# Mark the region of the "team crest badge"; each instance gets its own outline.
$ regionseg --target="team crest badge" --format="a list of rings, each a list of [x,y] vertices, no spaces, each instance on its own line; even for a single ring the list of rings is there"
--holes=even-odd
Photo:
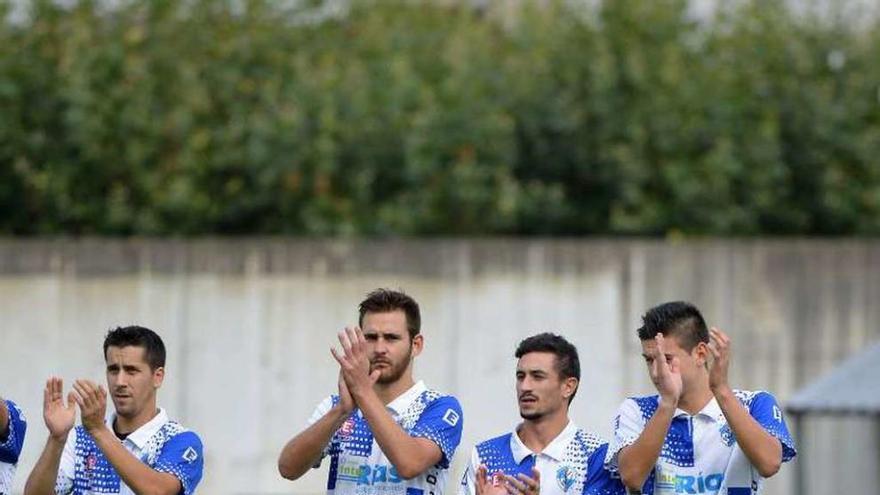
[[[735,442],[735,438],[729,424],[725,424],[718,430],[722,440],[727,447],[731,447]]]
[[[558,484],[563,491],[566,492],[575,484],[575,475],[574,471],[571,467],[567,466],[561,466],[557,471],[556,475],[556,479]]]

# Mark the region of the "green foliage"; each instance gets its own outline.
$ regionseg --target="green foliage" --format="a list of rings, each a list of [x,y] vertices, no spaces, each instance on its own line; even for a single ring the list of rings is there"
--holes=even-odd
[[[569,2],[498,2],[480,11],[466,2],[358,1],[339,12],[313,1],[297,9],[272,0],[151,0],[119,2],[32,0],[24,16],[0,0],[0,133],[0,234],[200,235],[205,234],[406,235],[607,235],[626,234],[755,235],[759,234],[874,235],[880,233],[880,43],[880,25],[862,26],[789,12],[782,1],[731,1],[712,19],[693,19],[684,0],[605,0],[593,10],[576,10]]]

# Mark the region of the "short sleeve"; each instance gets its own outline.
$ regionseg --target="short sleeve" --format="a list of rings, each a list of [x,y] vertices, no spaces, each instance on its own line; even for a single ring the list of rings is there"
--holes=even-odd
[[[327,414],[339,400],[338,396],[334,395],[331,395],[318,404],[312,414],[307,421],[307,427],[311,427],[313,425]],[[319,468],[323,459],[331,453],[333,445],[336,439],[335,435],[324,448],[320,457],[312,468]]]
[[[782,411],[773,395],[764,391],[756,393],[749,405],[749,413],[765,430],[780,441],[783,449],[782,456],[782,462],[787,462],[794,458],[797,454],[793,440],[790,434],[784,419]]]
[[[625,495],[626,491],[617,473],[612,472],[607,469],[604,462],[608,449],[607,443],[598,447],[588,459],[587,474],[582,495]]]
[[[13,401],[6,400],[5,403],[8,414],[8,431],[5,438],[0,439],[0,461],[9,464],[17,464],[23,446],[27,425],[23,415],[21,411]]]
[[[332,408],[334,404],[337,400],[334,396],[329,396],[321,402],[315,409],[312,414],[309,418],[307,422],[307,426],[311,426],[327,414]]]
[[[633,399],[626,399],[619,408],[614,420],[613,429],[613,436],[611,441],[607,448],[607,453],[604,460],[605,467],[612,472],[616,473],[618,470],[618,457],[621,450],[635,442],[639,437],[644,429],[646,422],[643,417],[640,407]]]
[[[472,449],[469,461],[464,471],[459,489],[459,495],[475,495],[475,473],[481,462],[477,449],[476,447]]]
[[[163,446],[156,461],[152,467],[157,471],[171,474],[178,478],[181,483],[183,495],[191,495],[195,490],[202,477],[204,460],[203,455],[203,446],[201,441],[195,433],[190,431],[184,431],[170,438]]]
[[[430,403],[422,413],[410,432],[411,436],[426,438],[438,445],[443,455],[439,464],[440,468],[448,468],[461,439],[463,424],[462,410],[456,398],[449,396],[443,396]]]
[[[74,483],[76,463],[76,441],[80,428],[76,427],[69,433],[60,459],[58,472],[56,477],[55,492],[58,495],[66,495],[72,493]]]

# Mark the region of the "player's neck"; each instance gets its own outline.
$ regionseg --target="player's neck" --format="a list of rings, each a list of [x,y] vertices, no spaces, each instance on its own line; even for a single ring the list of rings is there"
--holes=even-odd
[[[678,404],[678,408],[692,415],[699,413],[712,400],[713,395],[709,386],[708,377],[707,375],[704,380],[699,380],[695,387],[691,387],[685,392],[683,392]]]
[[[124,417],[117,414],[115,418],[115,423],[114,428],[117,433],[127,434],[135,431],[157,416],[159,412],[155,402],[152,403],[143,408],[143,410],[135,416],[131,417]]]
[[[377,383],[375,384],[374,389],[377,395],[386,406],[407,391],[415,384],[414,380],[411,374],[407,373],[398,380],[394,382],[385,384]]]
[[[570,421],[565,410],[552,415],[547,415],[537,419],[524,421],[517,430],[518,435],[523,444],[533,452],[540,453],[568,426]]]

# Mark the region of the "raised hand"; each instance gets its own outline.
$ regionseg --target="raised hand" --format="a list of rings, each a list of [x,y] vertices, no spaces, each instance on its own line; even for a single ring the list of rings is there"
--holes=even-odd
[[[488,476],[486,465],[480,465],[477,469],[475,475],[475,489],[476,495],[509,495],[504,480],[504,475],[492,476]]]
[[[44,390],[43,418],[51,437],[61,441],[65,440],[69,432],[73,427],[75,423],[76,412],[75,393],[70,391],[65,404],[63,393],[63,379],[56,377],[50,377],[47,381]]]
[[[509,495],[538,495],[540,492],[540,473],[534,466],[532,469],[532,477],[520,473],[515,477],[505,475],[504,478],[506,482],[505,485]]]
[[[83,426],[90,432],[105,427],[106,404],[107,394],[103,387],[91,381],[90,380],[75,380],[73,387],[76,392],[73,396],[80,408]]]
[[[371,374],[367,343],[362,331],[359,327],[346,327],[345,331],[339,332],[338,337],[342,348],[341,352],[331,347],[331,353],[340,365],[340,370],[346,386],[353,397],[373,387],[381,374],[381,370],[374,370]]]
[[[664,345],[664,339],[663,335],[658,333],[655,338],[656,346],[654,350],[650,367],[650,376],[662,399],[677,405],[683,389],[682,379],[679,366],[678,358],[674,357],[667,363]]]
[[[345,414],[348,414],[352,412],[355,406],[353,398],[345,382],[342,371],[340,370],[338,381],[338,392],[340,400],[338,405]]]
[[[710,387],[713,392],[729,389],[728,378],[728,374],[731,352],[731,341],[729,337],[718,328],[712,327],[710,330],[710,343],[709,348],[713,358],[710,368],[709,375]]]

